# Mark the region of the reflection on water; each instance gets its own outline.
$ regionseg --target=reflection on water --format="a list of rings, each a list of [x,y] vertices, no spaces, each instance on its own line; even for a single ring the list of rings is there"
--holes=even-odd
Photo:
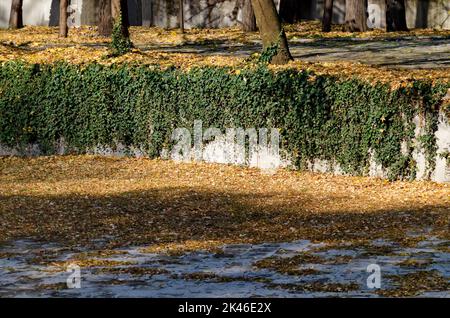
[[[403,248],[383,240],[373,241],[370,246],[329,246],[303,241],[249,245],[227,245],[222,247],[220,253],[198,251],[180,255],[146,253],[139,247],[104,252],[79,249],[67,249],[59,245],[20,240],[0,247],[0,297],[208,297],[277,297],[354,296],[377,297],[376,291],[367,287],[367,265],[375,263],[381,267],[382,290],[392,288],[391,275],[403,275],[420,271],[435,271],[447,281],[450,277],[450,255],[447,242],[429,238],[413,248]],[[66,282],[71,273],[66,271],[67,265],[76,259],[81,260],[81,289],[68,289]],[[418,291],[419,296],[449,297],[449,289]],[[276,263],[290,266],[291,271],[275,267]],[[265,264],[270,266],[256,266],[257,262]]]

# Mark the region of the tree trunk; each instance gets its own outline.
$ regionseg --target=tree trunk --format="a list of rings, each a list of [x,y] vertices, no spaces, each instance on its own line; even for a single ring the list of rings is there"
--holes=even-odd
[[[120,17],[122,22],[121,25],[121,32],[124,38],[129,38],[129,25],[128,12],[127,1],[125,0],[112,0],[111,6],[112,10],[111,9],[113,24],[114,24],[118,22],[118,21]]]
[[[100,0],[99,7],[99,18],[98,31],[99,35],[107,37],[111,35],[112,31],[112,15],[111,0]]]
[[[144,27],[149,27],[153,25],[152,16],[153,14],[152,9],[153,5],[152,0],[143,0],[141,1],[142,9],[142,23]]]
[[[322,31],[325,32],[330,32],[331,30],[332,21],[333,9],[333,0],[325,0],[324,5],[324,10],[322,24]]]
[[[62,37],[67,37],[68,33],[68,25],[67,21],[68,17],[68,0],[60,0],[60,7],[59,26],[59,36]]]
[[[349,32],[364,32],[368,30],[367,23],[367,0],[346,0],[346,4],[345,9],[346,10],[345,17],[345,30]]]
[[[276,53],[271,58],[270,63],[275,64],[285,64],[292,60],[292,57],[290,53],[286,36],[282,28],[280,20],[273,0],[251,0],[263,45],[263,49],[265,50],[272,47],[276,47],[277,49]]]
[[[428,26],[428,17],[430,9],[430,1],[426,0],[418,0],[417,3],[416,7],[415,28],[427,28]]]
[[[242,31],[247,32],[254,32],[258,31],[258,26],[257,28],[256,23],[255,12],[253,11],[252,2],[251,0],[244,0],[244,5],[242,8]]]
[[[292,0],[280,0],[279,7],[279,14],[281,21],[287,23],[293,23],[300,22],[303,12],[303,18],[310,18],[311,6],[312,1]]]
[[[179,22],[180,32],[183,33],[184,33],[184,0],[179,0]]]
[[[408,31],[406,21],[406,17],[405,0],[386,0],[386,29],[388,32],[395,31]]]
[[[23,7],[23,0],[12,0],[11,7],[9,24],[9,28],[14,29],[22,28],[23,26],[23,11],[22,13]]]
[[[244,0],[244,5],[242,11],[242,21],[243,31],[246,32],[253,32],[257,31],[257,28],[255,14],[252,5],[251,0]]]

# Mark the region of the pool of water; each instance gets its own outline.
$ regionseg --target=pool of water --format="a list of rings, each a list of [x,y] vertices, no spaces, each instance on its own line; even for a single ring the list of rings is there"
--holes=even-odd
[[[278,243],[223,245],[219,252],[198,251],[177,255],[158,253],[148,253],[141,247],[114,250],[104,254],[79,248],[66,248],[57,244],[36,242],[29,240],[19,240],[0,247],[0,297],[326,297],[330,296],[349,297],[379,297],[378,289],[367,287],[368,265],[373,264],[379,265],[381,289],[395,288],[390,277],[394,275],[405,275],[421,271],[433,271],[448,281],[450,277],[450,255],[447,242],[432,237],[419,243],[413,248],[405,248],[383,240],[373,241],[369,247],[328,246],[324,244],[314,244],[306,240]],[[280,260],[294,258],[299,255],[309,255],[307,259],[293,266],[299,273],[288,273],[276,268],[257,266],[258,261],[270,259]],[[69,288],[67,281],[74,271],[67,271],[67,266],[86,252],[92,253],[82,259],[89,261],[80,264],[80,288]],[[415,296],[450,297],[449,290],[435,290],[431,289],[418,292]]]

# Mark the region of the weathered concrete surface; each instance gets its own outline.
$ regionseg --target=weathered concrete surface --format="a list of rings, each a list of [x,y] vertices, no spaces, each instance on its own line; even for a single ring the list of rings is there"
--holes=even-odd
[[[195,158],[205,162],[242,165],[259,168],[269,174],[275,172],[279,168],[285,168],[292,167],[292,157],[282,149],[278,149],[279,140],[271,140],[266,145],[257,143],[254,148],[247,149],[233,139],[229,139],[222,135],[204,143],[200,150],[195,148],[190,149],[187,155],[176,152],[172,149],[161,149],[161,158],[179,161],[191,161]],[[446,156],[450,151],[450,124],[445,114],[440,114],[438,129],[435,134],[437,147],[436,164],[434,169],[429,168],[425,153],[420,144],[419,138],[424,132],[425,121],[418,117],[414,120],[416,125],[413,157],[416,162],[416,180],[423,180],[429,179],[438,182],[450,182],[450,159]],[[87,150],[88,153],[100,155],[115,156],[127,156],[142,157],[147,155],[140,150],[139,145],[130,148],[118,143],[114,148],[101,146]],[[325,173],[332,173],[338,175],[346,175],[338,163],[329,161],[317,159],[309,163],[308,170]],[[29,145],[26,149],[20,151],[16,149],[5,147],[0,144],[0,156],[18,155],[33,156],[42,155],[38,144]],[[388,178],[388,170],[376,163],[373,157],[374,153],[370,152],[370,161],[367,175],[374,177]],[[62,155],[66,153],[66,145],[62,139],[57,146],[56,154]]]

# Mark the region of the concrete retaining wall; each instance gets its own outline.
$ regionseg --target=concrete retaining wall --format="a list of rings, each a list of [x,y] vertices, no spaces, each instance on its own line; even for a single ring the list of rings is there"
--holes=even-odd
[[[274,152],[273,144],[269,142],[264,146],[258,145],[253,152],[247,150],[225,138],[216,138],[212,141],[204,144],[200,157],[203,161],[224,164],[235,164],[261,168],[269,173],[279,168],[291,167],[291,161],[289,155],[281,149]],[[441,113],[438,128],[435,134],[438,146],[435,169],[431,173],[430,179],[437,182],[450,182],[450,123],[445,115]],[[115,156],[127,156],[142,157],[146,155],[137,147],[128,148],[118,143],[115,148],[101,146],[88,150],[87,153],[100,155]],[[428,169],[424,151],[416,140],[413,156],[416,162],[416,180],[428,179]],[[344,175],[343,170],[334,162],[317,159],[309,163],[308,169],[316,172],[329,173]],[[41,152],[38,145],[34,144],[21,151],[0,145],[0,156],[40,156]],[[371,159],[366,175],[374,177],[387,178],[389,173],[384,168]],[[182,157],[168,149],[161,149],[161,155],[162,159],[181,160],[186,161],[186,157]],[[416,128],[416,139],[424,132],[425,121],[417,116],[415,120]],[[61,139],[57,147],[56,154],[61,155],[66,154],[67,146]],[[193,148],[190,153],[194,154],[197,150]],[[369,152],[372,158],[374,152]]]

